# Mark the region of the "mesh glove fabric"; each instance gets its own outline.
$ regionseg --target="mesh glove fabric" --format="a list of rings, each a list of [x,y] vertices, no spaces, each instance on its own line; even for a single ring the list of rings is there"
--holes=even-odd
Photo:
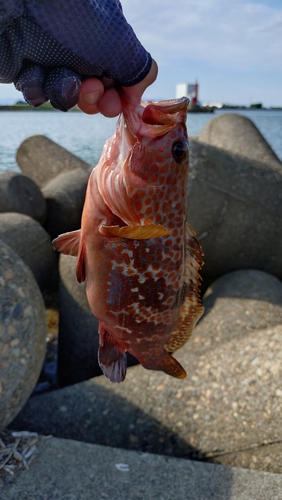
[[[81,82],[86,77],[106,77],[114,80],[116,86],[130,86],[140,82],[149,72],[152,60],[150,55],[139,42],[134,32],[123,16],[121,5],[118,0],[0,0],[0,83],[14,83],[17,89],[21,91],[26,101],[36,107],[49,99],[54,107],[66,111],[77,103]]]

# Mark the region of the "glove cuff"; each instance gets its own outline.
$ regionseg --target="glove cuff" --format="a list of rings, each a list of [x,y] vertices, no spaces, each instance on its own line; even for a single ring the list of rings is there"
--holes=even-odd
[[[145,64],[139,73],[132,78],[124,82],[123,80],[122,82],[122,86],[128,87],[131,86],[138,84],[140,82],[146,77],[150,70],[152,65],[152,59],[151,55],[147,52],[146,54],[147,56]]]

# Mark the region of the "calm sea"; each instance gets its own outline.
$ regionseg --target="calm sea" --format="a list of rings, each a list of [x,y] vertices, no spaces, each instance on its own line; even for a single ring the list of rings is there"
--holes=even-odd
[[[16,152],[21,143],[25,138],[37,134],[45,135],[92,165],[96,164],[100,156],[102,148],[107,138],[111,136],[115,128],[116,119],[107,119],[99,115],[91,116],[78,112],[63,113],[54,111],[31,111],[27,112],[21,111],[16,112],[2,111],[0,115],[0,171],[10,170],[19,171],[15,158]],[[240,114],[249,117],[255,124],[281,160],[282,160],[282,111],[254,110],[235,110]],[[213,114],[188,114],[188,132],[190,136],[198,135],[205,124],[214,117],[228,111],[217,111]]]

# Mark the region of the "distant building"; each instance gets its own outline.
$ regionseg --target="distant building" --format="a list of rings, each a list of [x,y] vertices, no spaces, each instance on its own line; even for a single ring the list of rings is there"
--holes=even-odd
[[[187,97],[190,99],[191,105],[197,105],[198,101],[198,92],[199,86],[196,80],[194,84],[186,83],[181,83],[176,85],[176,98]]]

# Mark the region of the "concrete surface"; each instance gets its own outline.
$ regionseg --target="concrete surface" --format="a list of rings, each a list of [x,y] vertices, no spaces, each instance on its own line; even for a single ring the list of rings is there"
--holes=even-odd
[[[199,357],[191,354],[185,361],[191,370],[191,377],[180,383],[159,372],[150,372],[139,366],[130,368],[123,384],[112,384],[104,376],[31,398],[10,426],[17,430],[26,430],[68,439],[75,439],[90,443],[197,460],[206,459],[218,463],[231,465],[249,468],[256,468],[275,473],[282,473],[281,452],[282,447],[281,424],[281,401],[279,389],[279,372],[277,372],[277,390],[274,383],[270,386],[265,379],[268,369],[264,368],[253,348],[257,340],[255,331],[252,338],[252,348],[250,353],[241,346],[242,358],[239,375],[235,369],[239,367],[231,360],[235,347],[234,343],[225,344],[219,359],[219,368],[209,353]],[[281,340],[281,326],[263,331],[264,345],[261,336],[258,350],[266,349],[269,343],[275,347],[276,334]],[[223,361],[231,367],[229,375],[220,369]],[[263,375],[256,380],[256,374],[251,372],[245,373],[249,369],[255,371],[260,367]],[[265,446],[275,443],[277,447],[269,446],[267,456],[260,455]],[[258,365],[252,365],[248,360],[258,358]],[[252,354],[252,358],[244,359],[244,354]],[[246,345],[250,339],[243,339]]]
[[[166,500],[282,500],[282,476],[270,473],[251,471],[192,461],[106,447],[62,439],[51,438],[40,443],[38,455],[28,471],[18,472],[13,476],[7,475],[0,483],[0,500]]]

